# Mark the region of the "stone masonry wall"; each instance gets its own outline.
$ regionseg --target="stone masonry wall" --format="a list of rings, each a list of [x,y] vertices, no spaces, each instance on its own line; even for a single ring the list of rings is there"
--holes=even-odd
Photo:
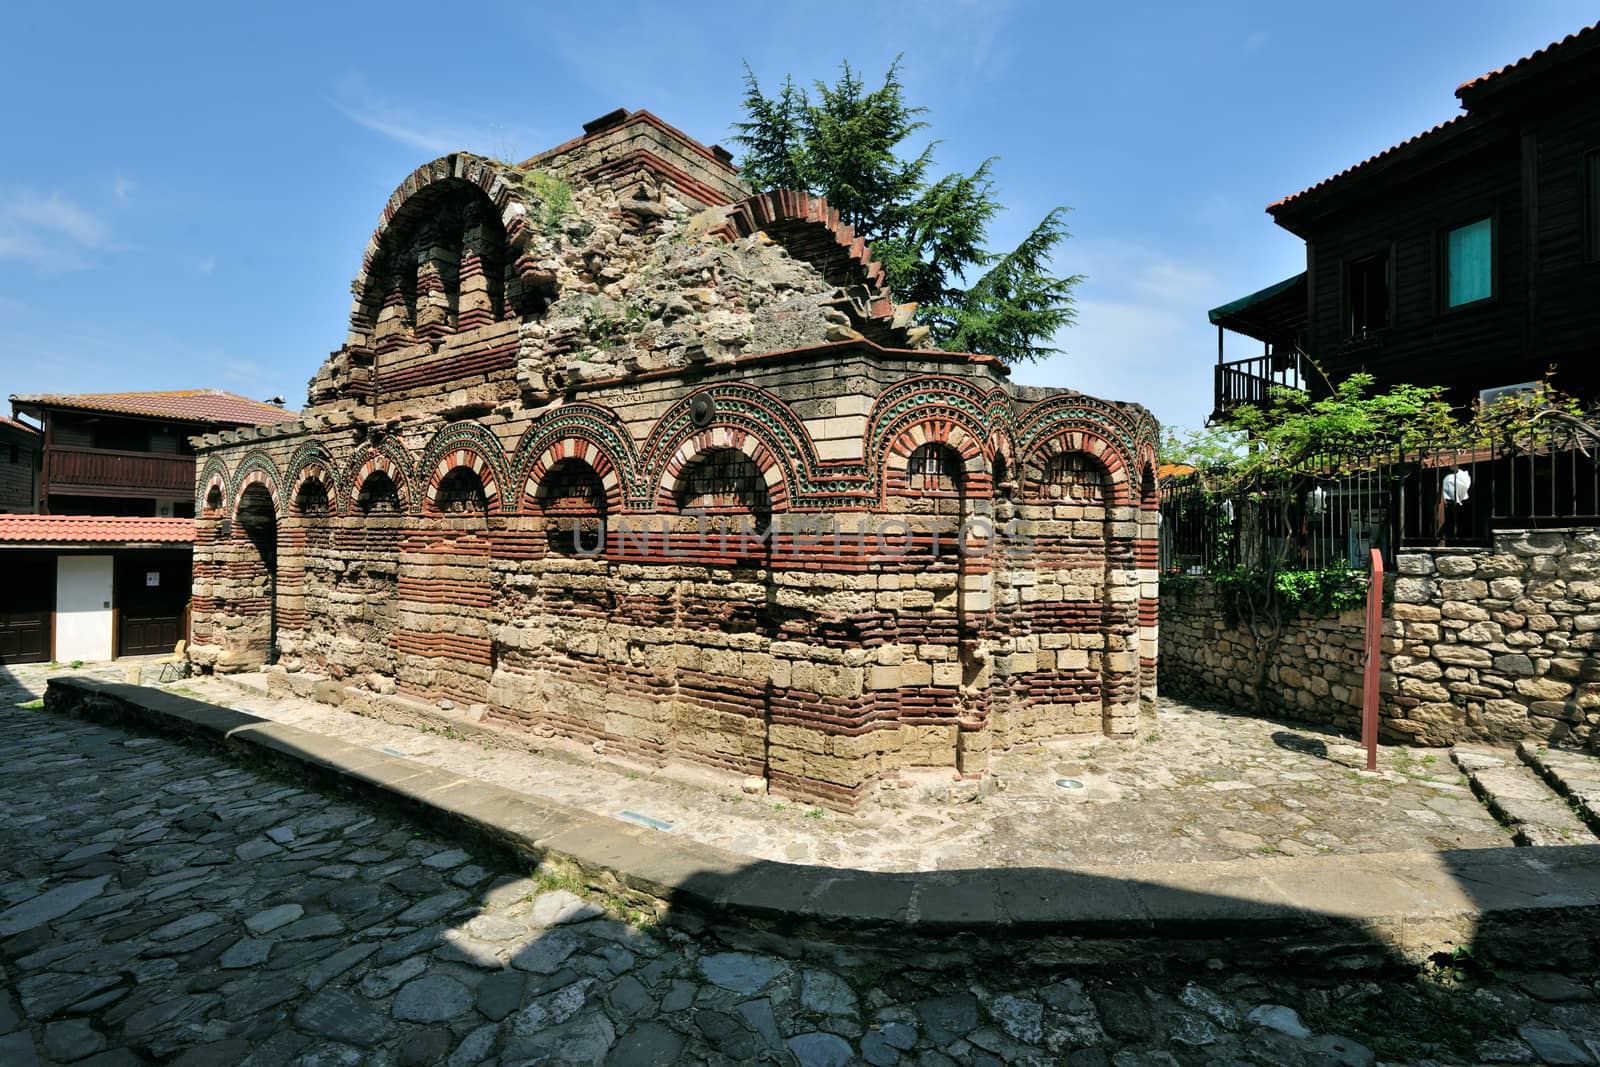
[[[214,671],[273,667],[273,684],[358,708],[382,701],[444,704],[535,737],[563,737],[653,763],[677,758],[767,780],[774,790],[844,807],[902,767],[930,766],[981,776],[992,748],[1087,732],[1129,737],[1156,697],[1156,424],[1145,410],[1064,390],[1014,386],[992,356],[934,351],[911,306],[895,305],[870,250],[825,202],[803,193],[746,194],[721,156],[638,114],[601,124],[527,169],[456,154],[419,168],[390,199],[356,282],[348,342],[318,371],[299,421],[199,439],[194,658]],[[1000,527],[1004,541],[963,557],[956,540],[965,523],[968,549]]]
[[[1404,551],[1398,558],[1385,609],[1380,721],[1384,736],[1435,746],[1466,739],[1507,742],[1525,738],[1568,746],[1590,746],[1600,706],[1600,531],[1502,531],[1488,549],[1439,548]],[[1212,594],[1204,588],[1185,596],[1164,588],[1161,599],[1161,685],[1165,691],[1347,728],[1360,723],[1363,617],[1359,611],[1328,619],[1297,618],[1285,627],[1259,693],[1250,685],[1259,659],[1250,636],[1223,626]]]

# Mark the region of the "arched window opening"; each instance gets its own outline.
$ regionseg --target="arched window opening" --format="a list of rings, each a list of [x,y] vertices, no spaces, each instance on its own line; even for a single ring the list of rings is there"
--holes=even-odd
[[[295,498],[295,511],[302,516],[326,516],[330,509],[329,495],[325,486],[315,478],[307,478],[300,485]]]
[[[383,471],[373,471],[364,481],[357,497],[357,506],[364,515],[378,515],[397,514],[402,510],[398,489],[392,479]]]
[[[422,340],[432,340],[538,309],[531,307],[507,308],[508,289],[521,293],[500,215],[479,187],[467,181],[447,180],[425,188],[409,198],[384,230],[354,322],[382,352]]]
[[[1000,500],[1009,500],[1013,498],[1015,486],[1011,481],[1011,476],[1008,463],[1005,454],[997,452],[994,460],[992,485],[995,499]]]
[[[486,513],[488,508],[487,498],[481,478],[476,471],[464,466],[452,469],[440,481],[435,492],[434,504],[440,513],[446,515],[480,515]]]
[[[566,459],[555,464],[546,475],[540,487],[539,496],[543,510],[548,519],[546,526],[547,541],[551,551],[565,555],[593,555],[599,551],[604,533],[604,522],[606,515],[606,496],[601,478],[589,464],[580,459]]]
[[[766,484],[760,470],[752,459],[736,448],[719,448],[702,453],[693,460],[684,471],[677,496],[679,511],[702,510],[710,516],[752,516],[755,530],[765,530],[771,521],[771,503]]]
[[[1106,476],[1102,467],[1090,456],[1075,452],[1063,452],[1053,456],[1045,463],[1039,482],[1039,496],[1045,500],[1089,506],[1104,505]]]
[[[917,447],[909,456],[907,470],[907,483],[910,490],[917,493],[958,494],[962,492],[965,484],[965,470],[962,458],[954,449],[938,443],[930,442]]]
[[[278,552],[276,506],[267,486],[258,482],[245,487],[237,505],[234,538],[237,545],[239,533],[254,549],[255,558],[245,561],[245,584],[235,587],[238,609],[248,620],[243,634],[247,651],[261,663],[276,662],[277,599],[276,588]]]

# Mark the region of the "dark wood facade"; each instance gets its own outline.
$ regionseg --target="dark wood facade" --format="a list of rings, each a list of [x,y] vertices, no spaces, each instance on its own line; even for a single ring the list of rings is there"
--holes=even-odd
[[[0,416],[0,513],[31,513],[36,509],[39,478],[41,435],[29,426]]]
[[[43,455],[39,479],[39,514],[64,514],[193,517],[195,459],[187,438],[216,430],[212,423],[146,419],[29,405],[22,410],[40,420],[43,431]]]
[[[1456,91],[1467,113],[1268,209],[1276,222],[1306,240],[1305,315],[1290,343],[1308,357],[1304,383],[1315,392],[1357,371],[1371,372],[1383,385],[1404,382],[1445,385],[1452,403],[1470,404],[1482,391],[1539,380],[1553,366],[1558,387],[1588,398],[1600,398],[1600,69],[1600,30],[1590,28],[1493,75],[1468,83]],[[1451,230],[1488,219],[1488,296],[1454,306],[1448,297]],[[1218,380],[1218,411],[1243,401],[1240,369]]]

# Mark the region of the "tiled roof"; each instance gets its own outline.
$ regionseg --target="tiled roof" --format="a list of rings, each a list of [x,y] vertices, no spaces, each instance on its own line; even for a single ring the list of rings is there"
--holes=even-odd
[[[160,392],[138,392],[83,394],[29,394],[11,396],[12,403],[231,425],[253,425],[277,423],[298,418],[296,412],[219,390],[198,389]]]
[[[1587,42],[1578,51],[1586,53],[1591,45],[1600,45],[1600,22],[1573,33],[1506,66],[1463,83],[1454,93],[1470,109],[1474,101],[1467,100],[1489,87],[1491,83],[1511,74],[1526,73],[1549,61],[1563,48],[1569,49],[1580,40]],[[1273,203],[1266,210],[1271,213],[1354,173],[1411,148],[1475,117],[1469,110],[1469,114],[1460,115],[1379,153],[1307,188]]]
[[[128,542],[154,542],[190,545],[195,539],[195,524],[193,519],[54,515],[0,515],[0,544],[73,542],[78,543],[113,544]]]
[[[0,414],[0,427],[17,430],[34,435],[38,435],[41,431],[34,427],[22,422]]]
[[[1557,49],[1571,44],[1588,35],[1594,34],[1600,27],[1600,23],[1595,23],[1546,46],[1519,60],[1461,84],[1456,91],[1456,96],[1461,97],[1467,92],[1503,75],[1519,70],[1551,54]]]
[[[1350,175],[1355,172],[1394,155],[1463,122],[1469,116],[1459,115],[1451,119],[1356,164],[1297,193],[1288,196],[1270,205],[1266,210],[1270,213],[1274,213],[1279,209]]]

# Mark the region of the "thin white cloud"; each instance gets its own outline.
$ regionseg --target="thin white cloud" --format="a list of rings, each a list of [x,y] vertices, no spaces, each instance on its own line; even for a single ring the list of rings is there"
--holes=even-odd
[[[43,273],[59,273],[87,269],[95,260],[91,253],[105,250],[110,244],[110,229],[100,218],[59,191],[44,193],[31,189],[0,189],[0,258],[29,263]]]
[[[341,78],[327,100],[337,111],[351,121],[384,137],[438,156],[455,151],[466,150],[508,159],[525,144],[536,143],[531,131],[525,127],[495,123],[479,125],[464,123],[423,113],[420,109],[391,99],[374,90],[363,75],[352,73]]]
[[[225,382],[250,394],[263,393],[274,385],[278,376],[257,362],[246,358],[223,359],[221,366],[221,373]]]
[[[197,266],[200,273],[208,275],[212,274],[215,270],[217,265],[217,258],[213,255],[208,255],[200,260]]]
[[[8,220],[33,229],[64,234],[83,246],[94,247],[104,243],[108,232],[105,225],[86,210],[57,191],[43,196],[31,190],[22,190],[8,197],[4,213]]]
[[[136,184],[125,176],[117,175],[113,182],[113,195],[118,202],[127,202],[136,188]]]

